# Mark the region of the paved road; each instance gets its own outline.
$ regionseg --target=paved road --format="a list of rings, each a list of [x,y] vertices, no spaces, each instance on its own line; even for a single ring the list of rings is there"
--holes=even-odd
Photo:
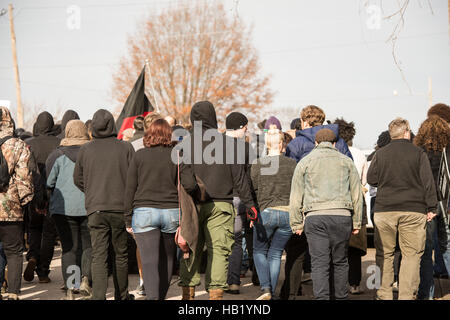
[[[64,293],[60,288],[63,283],[61,271],[61,252],[60,247],[56,247],[55,254],[51,266],[51,270],[50,277],[52,281],[47,284],[39,284],[36,275],[33,282],[26,282],[22,279],[22,289],[20,297],[23,300],[59,300],[64,297]],[[364,293],[360,295],[350,295],[350,300],[372,300],[376,290],[367,288],[367,284],[373,283],[373,271],[371,268],[375,263],[375,250],[370,248],[367,254],[363,259],[362,270],[363,268],[363,278],[361,285]],[[255,300],[260,294],[259,287],[254,286],[251,282],[251,272],[248,272],[246,277],[242,279],[241,294],[237,295],[224,294],[224,300]],[[436,296],[439,298],[446,294],[445,300],[450,300],[450,280],[436,280]],[[174,275],[167,297],[168,300],[181,300],[181,289],[177,286],[178,279]],[[131,293],[135,294],[137,300],[144,300],[145,297],[138,295],[135,290],[139,282],[138,275],[134,274],[129,274],[129,289]],[[300,297],[301,300],[308,300],[312,299],[312,281],[303,284],[304,296]],[[201,300],[207,300],[209,296],[205,290],[203,284],[196,290],[196,299]],[[114,295],[113,290],[112,276],[110,277],[107,295],[107,300],[112,300]],[[282,264],[277,293],[278,293],[284,280],[284,256]],[[76,299],[80,299],[81,295],[75,295]],[[202,274],[202,284],[204,278]]]

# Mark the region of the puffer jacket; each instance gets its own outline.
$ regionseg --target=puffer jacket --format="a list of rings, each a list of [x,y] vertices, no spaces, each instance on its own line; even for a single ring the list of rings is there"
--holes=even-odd
[[[320,211],[332,209],[345,209],[353,211],[352,217],[353,221],[353,229],[360,229],[362,224],[363,196],[361,184],[358,172],[354,164],[350,158],[341,154],[331,143],[323,142],[297,164],[292,181],[290,197],[290,223],[293,231],[302,230],[304,221],[304,215],[311,211]]]
[[[10,138],[1,146],[1,150],[8,165],[9,171],[11,177],[8,189],[5,193],[0,193],[0,221],[5,222],[14,222],[23,221],[23,212],[22,207],[29,203],[33,199],[34,193],[32,175],[29,166],[31,157],[31,153],[26,143],[17,138]],[[0,117],[0,139],[9,136],[13,136],[14,126],[9,110],[5,107],[0,107],[1,114]]]
[[[314,149],[315,145],[315,136],[318,131],[322,129],[329,129],[333,131],[338,139],[336,145],[336,149],[353,160],[351,153],[345,141],[341,138],[339,138],[339,128],[337,124],[331,124],[327,125],[323,125],[297,131],[296,134],[296,138],[289,143],[286,149],[286,156],[292,158],[298,162],[307,155]]]

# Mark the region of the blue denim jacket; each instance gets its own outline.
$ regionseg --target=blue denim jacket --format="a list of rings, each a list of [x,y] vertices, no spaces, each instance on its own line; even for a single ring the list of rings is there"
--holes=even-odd
[[[313,211],[333,209],[344,209],[353,210],[353,229],[361,229],[363,205],[363,196],[361,184],[358,172],[352,160],[348,157],[340,153],[331,143],[324,142],[315,147],[312,151],[298,163],[293,177],[290,198],[290,223],[293,231],[303,230],[304,214]]]

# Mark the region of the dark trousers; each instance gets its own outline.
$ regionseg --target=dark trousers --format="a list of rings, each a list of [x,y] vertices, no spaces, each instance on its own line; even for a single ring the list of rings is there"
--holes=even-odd
[[[303,231],[302,235],[293,234],[289,240],[285,247],[286,254],[285,271],[285,278],[280,294],[280,298],[283,300],[295,300],[295,297],[301,295],[301,284],[305,261],[308,251],[308,244],[305,233]]]
[[[3,245],[0,241],[0,287],[1,287],[5,279],[5,270],[7,262],[6,256],[3,249]]]
[[[348,299],[348,289],[347,287],[349,267],[348,262],[348,245],[352,229],[352,220],[350,216],[318,215],[320,216],[306,216],[305,228],[311,259],[313,287],[314,296],[318,300],[330,300],[331,296],[338,300]],[[330,286],[330,279],[332,279],[332,286]],[[332,265],[330,269],[330,261]]]
[[[350,286],[359,286],[361,281],[362,275],[361,269],[362,267],[362,256],[363,252],[359,249],[351,247],[349,247],[348,250],[348,254],[349,272],[348,277]]]
[[[155,229],[150,231],[141,233],[135,233],[135,237],[138,248],[141,254],[141,258],[143,277],[147,300],[164,300],[167,294],[170,284],[172,278],[174,262],[176,255],[176,245],[174,240],[175,234],[161,232],[160,229]]]
[[[29,244],[29,249],[26,257],[28,261],[31,258],[35,258],[37,262],[36,272],[39,277],[43,277],[48,276],[50,269],[50,264],[53,257],[55,244],[57,233],[54,221],[49,215],[43,215],[36,212],[33,206],[28,206],[29,214],[29,231],[30,235]]]
[[[8,263],[8,289],[9,293],[16,294],[20,293],[23,264],[23,222],[0,222],[0,241],[3,245],[3,249]]]
[[[234,241],[231,254],[229,258],[228,277],[227,282],[229,285],[233,284],[240,285],[240,274],[242,262],[243,252],[242,250],[243,234],[242,235],[243,224],[246,218],[244,214],[237,214],[235,218],[234,229]]]
[[[73,288],[73,282],[69,286],[66,279],[75,271],[68,267],[75,266],[81,267],[81,276],[87,276],[89,280],[92,280],[91,273],[91,256],[92,252],[91,239],[88,226],[88,216],[70,216],[55,214],[51,216],[55,222],[62,248],[62,271],[64,282],[67,288]],[[77,258],[80,244],[81,242],[81,266],[77,260]]]
[[[127,233],[125,227],[124,217],[122,213],[116,213],[96,211],[88,216],[88,224],[91,236],[92,250],[92,262],[91,266],[92,274],[92,278],[93,300],[105,300],[108,281],[108,251],[110,244],[114,250],[113,268],[113,277],[115,288],[115,299],[125,300],[128,299],[128,267],[127,244]]]

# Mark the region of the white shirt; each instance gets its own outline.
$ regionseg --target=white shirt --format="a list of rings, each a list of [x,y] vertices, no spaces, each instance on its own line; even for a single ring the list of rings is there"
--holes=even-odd
[[[354,162],[355,165],[358,171],[361,182],[364,187],[367,183],[367,179],[368,165],[366,157],[362,151],[357,148],[353,147],[349,147],[349,149],[352,155]]]

